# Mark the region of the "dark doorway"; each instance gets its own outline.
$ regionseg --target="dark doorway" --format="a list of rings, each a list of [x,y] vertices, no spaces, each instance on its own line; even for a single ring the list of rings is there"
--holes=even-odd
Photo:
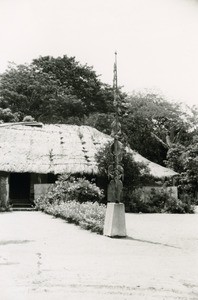
[[[10,188],[9,195],[10,195],[10,199],[11,205],[12,203],[14,207],[20,206],[18,207],[27,207],[32,205],[30,198],[30,174],[28,173],[11,173],[10,176],[10,180],[9,184]]]

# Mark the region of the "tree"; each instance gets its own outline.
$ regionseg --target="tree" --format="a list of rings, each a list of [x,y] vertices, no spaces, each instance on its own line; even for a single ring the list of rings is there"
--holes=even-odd
[[[83,124],[84,117],[94,112],[105,112],[111,109],[113,96],[112,90],[109,86],[102,83],[91,67],[81,65],[72,58],[66,56],[55,58],[47,56],[35,60],[29,65],[10,65],[6,72],[1,75],[0,82],[0,106],[2,109],[9,108],[14,113],[18,113],[21,120],[25,115],[30,115],[40,121],[54,123],[64,123],[74,120]]]
[[[112,113],[93,113],[84,119],[84,125],[87,125],[93,127],[106,134],[111,134],[111,125],[114,119],[114,114]]]
[[[172,168],[176,171],[180,173],[179,178],[178,176],[177,184],[179,188],[181,194],[187,194],[189,199],[190,195],[191,196],[195,198],[197,194],[198,190],[198,135],[194,137],[194,139],[192,143],[186,147],[183,146],[179,144],[172,145],[174,146],[168,150],[166,165]]]
[[[178,144],[173,144],[171,148],[168,150],[166,160],[165,162],[167,166],[168,167],[174,170],[179,173],[183,172],[184,170],[182,158],[182,154],[184,153],[186,148],[182,145],[177,143]]]
[[[42,70],[43,73],[49,74],[55,77],[59,81],[61,86],[64,86],[70,89],[70,93],[75,96],[83,102],[85,111],[83,112],[87,115],[93,112],[104,112],[108,111],[112,104],[113,97],[112,88],[107,85],[102,83],[99,79],[92,67],[87,65],[82,65],[74,59],[76,57],[68,57],[66,54],[62,57],[55,58],[48,56],[42,57],[33,60],[33,65]]]
[[[18,113],[22,118],[27,115],[30,115],[37,120],[48,122],[59,122],[63,121],[75,111],[76,116],[83,115],[83,103],[70,93],[69,89],[61,86],[58,80],[51,74],[43,73],[40,69],[36,68],[32,65],[29,66],[25,65],[13,65],[1,76],[0,97],[0,105],[4,108],[10,108],[13,112]]]
[[[187,191],[189,191],[195,195],[193,196],[196,196],[198,191],[198,136],[197,136],[192,144],[188,146],[186,150],[181,156],[183,164],[184,171],[182,175],[182,182],[185,186]]]
[[[125,111],[125,115],[122,120],[122,127],[128,138],[130,146],[144,156],[153,161],[163,165],[168,150],[173,144],[178,143],[185,146],[190,144],[193,136],[192,129],[195,123],[191,118],[190,122],[191,111],[185,112],[181,105],[181,104],[169,102],[160,95],[152,93],[134,93],[126,99],[127,103],[127,110]]]

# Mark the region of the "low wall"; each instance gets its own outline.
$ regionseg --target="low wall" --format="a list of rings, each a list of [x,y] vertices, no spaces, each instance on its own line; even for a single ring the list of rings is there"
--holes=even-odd
[[[143,194],[147,194],[153,189],[157,190],[158,191],[165,191],[169,193],[170,193],[170,195],[176,199],[178,199],[178,188],[176,186],[166,187],[160,187],[152,186],[154,187],[148,186],[144,187],[140,189],[143,191]]]
[[[34,184],[34,200],[40,197],[41,196],[46,194],[54,185],[55,184]]]

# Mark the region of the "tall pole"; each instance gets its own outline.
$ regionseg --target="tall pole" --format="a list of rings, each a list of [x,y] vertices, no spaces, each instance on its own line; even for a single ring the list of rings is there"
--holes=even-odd
[[[112,141],[110,147],[111,151],[111,155],[112,161],[108,168],[108,173],[110,180],[108,187],[107,201],[108,200],[104,226],[103,234],[110,237],[126,237],[125,209],[124,204],[120,203],[122,199],[123,182],[122,184],[123,177],[122,156],[123,148],[121,143],[119,140],[121,136],[121,125],[119,121],[121,110],[121,101],[119,96],[117,74],[117,53],[115,52],[114,74],[113,79],[113,87],[114,99],[113,103],[114,107],[114,119],[111,126],[112,128],[111,137],[112,135]]]
[[[120,141],[119,143],[119,139],[121,135],[121,125],[119,119],[120,111],[121,113],[120,106],[121,102],[118,91],[118,87],[117,66],[117,52],[115,52],[115,58],[113,76],[113,89],[114,99],[113,103],[114,107],[114,114],[115,116],[111,126],[112,127],[111,136],[113,137],[113,141],[111,145],[111,150],[113,161],[108,170],[109,176],[111,179],[108,189],[108,200],[109,202],[113,202],[120,203],[122,196],[123,182],[122,184],[123,174],[123,168],[121,164],[122,158],[122,145]]]

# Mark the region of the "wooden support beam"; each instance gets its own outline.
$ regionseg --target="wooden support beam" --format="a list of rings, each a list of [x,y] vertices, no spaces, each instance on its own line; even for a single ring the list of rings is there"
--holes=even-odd
[[[2,210],[6,210],[8,208],[9,204],[9,178],[8,173],[4,172],[0,172],[0,209]]]

